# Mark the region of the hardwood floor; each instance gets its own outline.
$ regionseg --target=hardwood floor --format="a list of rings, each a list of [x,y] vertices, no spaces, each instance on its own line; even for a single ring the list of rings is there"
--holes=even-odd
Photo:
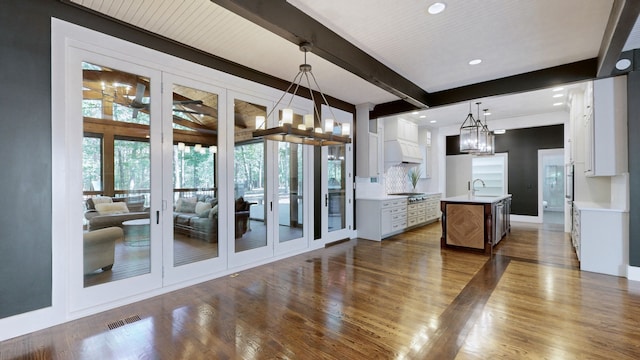
[[[440,248],[441,226],[439,222],[379,242],[352,240],[201,284],[0,343],[0,359],[113,359],[136,358],[167,359],[496,359],[637,359],[640,355],[640,283],[620,278],[579,271],[568,234],[546,229],[541,225],[512,223],[512,232],[496,247],[494,257]]]

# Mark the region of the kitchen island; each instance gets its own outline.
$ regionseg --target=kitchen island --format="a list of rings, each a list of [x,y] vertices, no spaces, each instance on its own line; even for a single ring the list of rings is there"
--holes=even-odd
[[[511,194],[495,196],[476,196],[468,195],[445,198],[441,199],[442,227],[441,247],[461,248],[478,251],[490,254],[493,246],[497,244],[510,230],[510,223],[509,218],[511,199]]]

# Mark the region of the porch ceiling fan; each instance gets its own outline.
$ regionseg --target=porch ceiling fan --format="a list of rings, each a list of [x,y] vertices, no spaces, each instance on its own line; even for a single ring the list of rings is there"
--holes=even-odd
[[[144,94],[147,87],[142,83],[138,82],[136,86],[136,90],[134,98],[131,101],[129,105],[133,110],[132,117],[137,119],[138,111],[142,110],[146,110],[148,111],[150,107],[150,103],[143,102]],[[204,101],[200,100],[174,100],[172,105],[202,105]],[[204,112],[195,110],[191,108],[189,109],[178,109],[174,108],[173,111],[178,112],[193,114],[207,114]]]

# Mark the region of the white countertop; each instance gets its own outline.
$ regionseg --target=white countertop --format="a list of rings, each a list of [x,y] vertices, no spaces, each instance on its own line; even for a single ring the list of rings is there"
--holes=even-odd
[[[405,199],[409,196],[407,195],[393,195],[382,194],[378,195],[367,195],[360,197],[356,197],[356,200],[389,200],[405,198]],[[431,195],[440,194],[442,193],[436,192],[419,192],[418,194]]]
[[[601,203],[581,201],[573,201],[574,206],[580,210],[596,210],[600,211],[623,212],[629,212],[625,209],[612,208],[609,203]]]
[[[441,201],[448,202],[455,202],[486,203],[494,203],[513,196],[510,194],[505,195],[495,196],[477,196],[465,195],[452,197],[442,198]]]
[[[409,196],[403,195],[375,195],[371,196],[367,196],[356,198],[356,202],[358,200],[386,200],[401,199],[405,199]]]

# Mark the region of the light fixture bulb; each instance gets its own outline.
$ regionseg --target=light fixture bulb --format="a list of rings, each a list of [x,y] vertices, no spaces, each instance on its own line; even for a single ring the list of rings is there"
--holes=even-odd
[[[178,150],[183,151],[185,148],[185,143],[181,142],[180,142],[177,144]]]
[[[304,125],[306,129],[313,129],[314,125],[314,119],[313,114],[308,114],[304,115]]]
[[[189,153],[191,152],[191,148],[189,146],[185,146],[184,151],[185,153]]]
[[[215,145],[211,145],[209,148],[210,153],[214,154],[217,153],[217,147]]]
[[[194,147],[194,151],[199,152],[200,152],[201,148],[202,150],[202,145],[200,144],[196,144]]]
[[[293,110],[288,108],[282,110],[282,123],[285,124],[292,124],[293,120]]]
[[[332,119],[326,119],[325,122],[325,133],[333,133],[334,129],[334,120]]]
[[[350,124],[348,123],[343,123],[342,125],[341,134],[344,136],[349,136],[350,134]]]

